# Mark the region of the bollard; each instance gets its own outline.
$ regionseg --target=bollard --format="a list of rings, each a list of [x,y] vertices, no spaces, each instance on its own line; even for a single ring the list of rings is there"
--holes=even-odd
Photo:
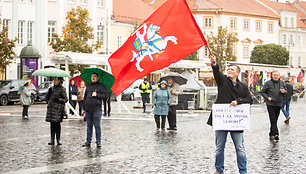
[[[145,103],[145,113],[146,111],[147,115],[150,115],[151,112],[153,112],[153,105],[150,103]]]
[[[189,114],[193,114],[193,110],[195,109],[195,102],[193,101],[188,101],[188,104]]]
[[[133,106],[133,108],[141,108],[144,106],[141,105],[142,99],[141,97],[136,97],[137,105]]]

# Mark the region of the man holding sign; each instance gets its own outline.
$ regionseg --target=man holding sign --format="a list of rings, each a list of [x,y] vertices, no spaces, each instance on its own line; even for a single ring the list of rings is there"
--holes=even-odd
[[[211,66],[212,66],[214,77],[218,87],[218,96],[215,104],[227,104],[232,107],[235,107],[240,104],[252,104],[252,99],[249,91],[248,86],[242,83],[238,80],[238,76],[240,72],[239,66],[235,65],[230,65],[227,70],[227,75],[224,75],[220,72],[219,67],[216,62],[216,58],[214,55],[210,55]],[[233,141],[235,146],[237,159],[238,169],[239,167],[239,173],[247,173],[247,164],[246,153],[243,142],[244,142],[243,137],[243,130],[230,131],[226,129],[221,130],[219,129],[215,129],[215,133],[216,153],[215,162],[216,174],[222,174],[224,170],[224,150],[228,132],[230,132]],[[212,125],[212,112],[209,118],[207,124]]]

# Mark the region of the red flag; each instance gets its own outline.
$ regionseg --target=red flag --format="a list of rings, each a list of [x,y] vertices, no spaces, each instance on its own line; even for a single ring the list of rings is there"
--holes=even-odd
[[[190,10],[185,0],[168,0],[159,8],[135,30],[124,44],[116,52],[112,54],[108,61],[109,61],[113,74],[116,80],[112,88],[115,95],[118,95],[131,85],[134,81],[152,72],[169,66],[170,64],[178,61],[195,51],[207,43]]]

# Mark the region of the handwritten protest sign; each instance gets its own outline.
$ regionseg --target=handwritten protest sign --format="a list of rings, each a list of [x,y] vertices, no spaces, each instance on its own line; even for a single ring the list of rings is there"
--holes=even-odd
[[[250,104],[244,104],[238,105],[234,107],[229,104],[213,104],[212,111],[213,115],[213,129],[216,130],[245,130],[250,129]]]

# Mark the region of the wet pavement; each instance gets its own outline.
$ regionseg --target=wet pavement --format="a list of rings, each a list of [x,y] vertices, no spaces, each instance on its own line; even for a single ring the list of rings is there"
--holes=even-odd
[[[62,125],[62,146],[48,146],[49,138],[49,123],[44,121],[46,104],[36,104],[30,107],[30,119],[23,119],[19,116],[22,109],[19,105],[0,107],[0,173],[120,173],[174,173],[214,173],[214,158],[215,152],[214,133],[211,127],[205,124],[210,112],[203,111],[192,114],[178,112],[178,131],[156,132],[153,115],[142,114],[140,110],[133,110],[131,102],[125,102],[133,114],[129,114],[124,110],[120,115],[114,106],[111,117],[102,117],[102,148],[97,148],[94,142],[90,148],[80,147],[85,142],[86,134],[86,125],[81,118],[75,117],[65,119]],[[306,173],[306,152],[305,101],[301,100],[297,102],[291,102],[291,112],[292,118],[289,125],[283,123],[284,117],[281,112],[278,124],[280,133],[280,142],[271,142],[268,135],[269,129],[269,121],[265,105],[252,105],[251,130],[245,131],[245,144],[248,162],[248,173]],[[235,150],[232,141],[228,136],[225,152],[225,174],[238,173]]]

